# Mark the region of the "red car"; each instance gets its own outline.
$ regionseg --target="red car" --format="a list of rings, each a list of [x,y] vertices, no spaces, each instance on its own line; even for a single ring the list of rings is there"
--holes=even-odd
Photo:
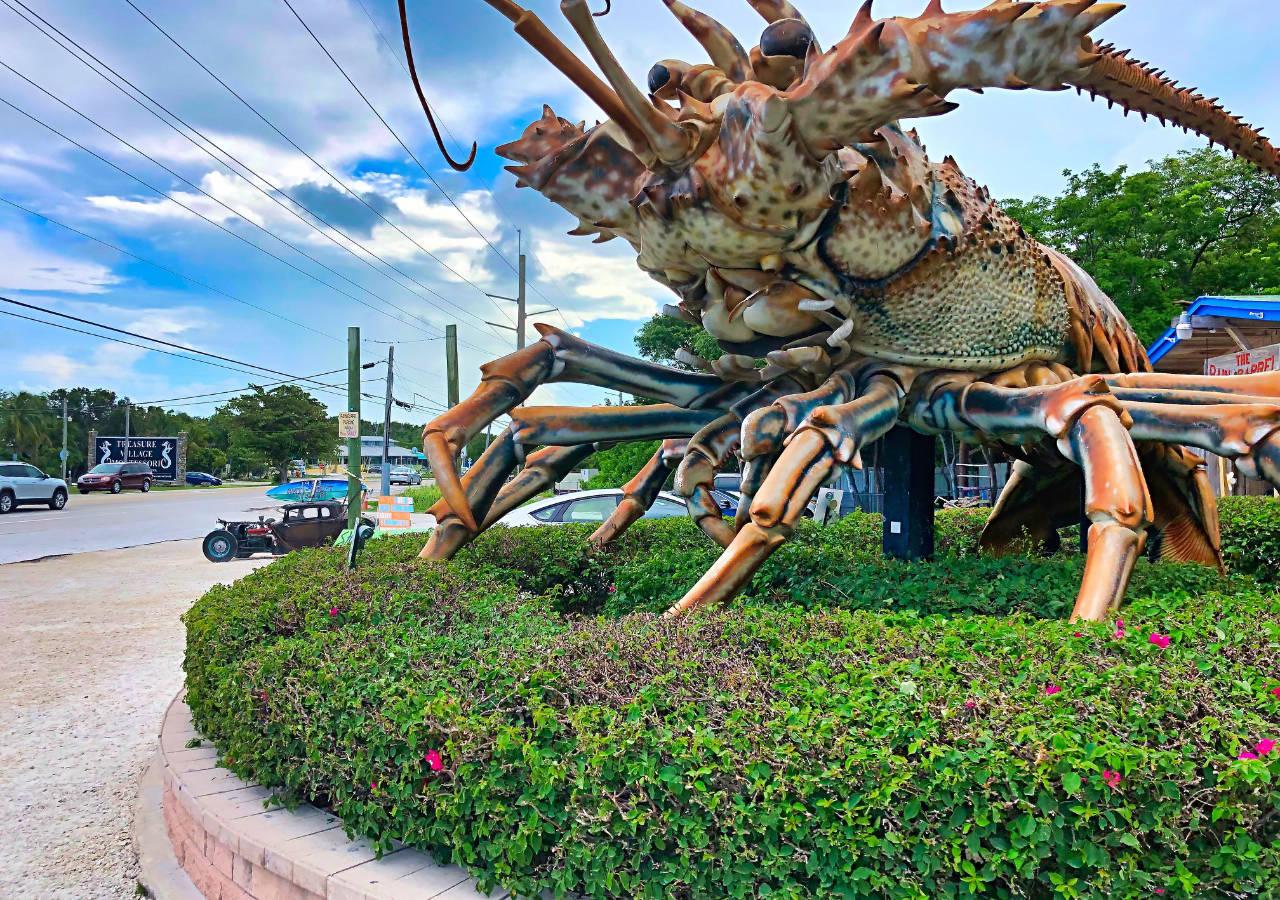
[[[94,491],[108,491],[116,495],[125,489],[136,489],[145,493],[150,490],[155,476],[150,467],[143,463],[104,463],[96,466],[77,480],[76,484],[81,495]]]

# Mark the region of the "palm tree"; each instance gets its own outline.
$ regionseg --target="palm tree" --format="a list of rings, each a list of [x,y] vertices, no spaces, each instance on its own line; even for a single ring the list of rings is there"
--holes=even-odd
[[[21,459],[33,459],[54,445],[53,433],[57,422],[49,407],[46,396],[21,391],[16,393],[0,392],[0,447]]]

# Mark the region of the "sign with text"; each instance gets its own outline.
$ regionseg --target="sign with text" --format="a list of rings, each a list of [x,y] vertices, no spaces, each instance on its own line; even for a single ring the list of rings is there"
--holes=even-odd
[[[359,427],[359,414],[355,412],[340,412],[338,415],[338,435],[340,439],[360,438]]]
[[[95,442],[95,464],[131,462],[149,464],[156,481],[175,481],[177,471],[179,438],[175,437],[149,437],[97,436]]]
[[[1209,376],[1234,376],[1280,371],[1280,343],[1246,351],[1241,351],[1205,360],[1205,374]]]

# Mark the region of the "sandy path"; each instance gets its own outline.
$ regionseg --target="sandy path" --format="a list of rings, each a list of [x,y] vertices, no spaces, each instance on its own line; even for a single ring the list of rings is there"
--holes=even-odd
[[[138,777],[153,752],[163,709],[181,686],[184,633],[179,617],[211,584],[234,580],[270,559],[214,565],[204,560],[197,540],[97,552],[0,566],[0,816],[0,897],[133,898],[138,874],[131,844],[131,822]]]

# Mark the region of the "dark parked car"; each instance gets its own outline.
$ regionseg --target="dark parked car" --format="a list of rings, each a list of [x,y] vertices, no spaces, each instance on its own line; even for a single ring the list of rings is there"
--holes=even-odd
[[[190,471],[186,473],[185,479],[187,484],[199,486],[219,486],[223,484],[222,480],[210,474],[201,472],[192,472]]]
[[[261,517],[256,521],[239,521],[217,520],[220,526],[205,537],[202,549],[207,559],[213,562],[225,562],[235,558],[248,558],[258,553],[281,555],[296,549],[321,546],[334,540],[346,526],[346,503],[337,501],[314,501],[284,504],[283,520]],[[361,523],[373,527],[373,521],[362,516]]]
[[[78,479],[76,483],[78,490],[83,494],[93,491],[108,491],[116,495],[126,489],[135,489],[144,492],[150,491],[155,475],[146,463],[104,463],[96,466]]]

